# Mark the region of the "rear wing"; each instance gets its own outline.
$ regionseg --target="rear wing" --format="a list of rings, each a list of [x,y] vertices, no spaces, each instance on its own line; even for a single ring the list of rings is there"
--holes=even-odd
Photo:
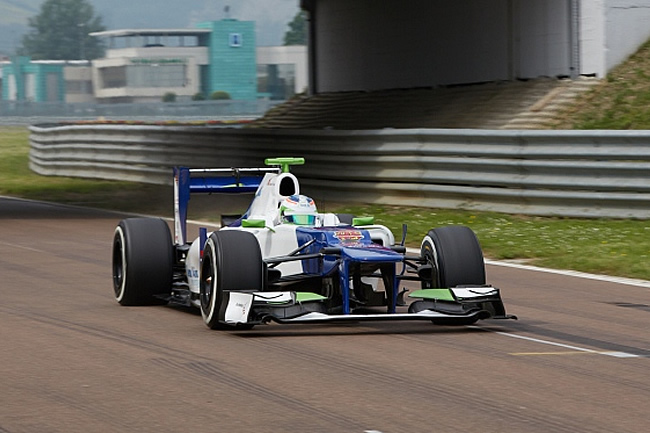
[[[228,194],[255,193],[265,175],[269,173],[280,174],[281,167],[251,168],[215,168],[191,169],[187,167],[174,167],[173,173],[174,177],[173,183],[174,189],[174,213],[175,225],[174,241],[178,246],[186,243],[186,230],[187,212],[191,193],[223,193]]]

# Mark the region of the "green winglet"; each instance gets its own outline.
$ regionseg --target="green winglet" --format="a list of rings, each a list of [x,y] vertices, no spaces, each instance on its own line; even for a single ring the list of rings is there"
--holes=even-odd
[[[352,223],[353,226],[359,226],[370,225],[374,224],[374,217],[370,216],[366,217],[357,217],[353,218]]]
[[[327,298],[324,296],[315,293],[309,292],[296,292],[296,302],[300,303],[318,301],[326,300]]]
[[[269,158],[265,159],[265,165],[277,165],[281,166],[281,170],[284,174],[289,172],[289,166],[294,165],[302,165],[305,163],[305,159],[301,157],[277,157],[275,158]]]
[[[242,222],[242,227],[247,228],[265,228],[266,224],[265,220],[259,219],[243,219]]]
[[[420,298],[429,300],[448,301],[455,302],[456,300],[450,290],[445,288],[436,288],[432,289],[423,289],[414,291],[408,295],[411,298]]]

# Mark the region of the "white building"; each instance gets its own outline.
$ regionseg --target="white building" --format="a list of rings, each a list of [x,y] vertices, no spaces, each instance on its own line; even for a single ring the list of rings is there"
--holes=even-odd
[[[109,38],[109,44],[105,58],[93,60],[93,87],[96,98],[100,101],[133,102],[160,101],[163,94],[170,92],[181,98],[189,99],[194,95],[203,91],[201,83],[201,67],[206,67],[209,63],[207,46],[202,44],[202,36],[211,34],[209,29],[140,29],[136,30],[116,30],[92,33],[92,36]]]

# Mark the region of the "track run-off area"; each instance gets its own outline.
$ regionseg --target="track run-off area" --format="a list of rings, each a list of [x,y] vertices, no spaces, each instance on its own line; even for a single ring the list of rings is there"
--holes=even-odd
[[[249,331],[225,332],[208,330],[197,312],[164,306],[121,308],[113,298],[111,271],[111,246],[114,229],[123,214],[0,197],[0,343],[0,433],[45,432],[249,432],[254,431],[330,433],[397,432],[650,432],[650,283],[562,272],[553,272],[487,261],[488,282],[501,289],[507,312],[519,316],[519,321],[481,321],[469,327],[442,327],[420,321],[305,325],[264,325]]]

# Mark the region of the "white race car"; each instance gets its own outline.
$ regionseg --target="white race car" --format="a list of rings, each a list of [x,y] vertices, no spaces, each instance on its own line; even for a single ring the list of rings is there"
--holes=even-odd
[[[122,220],[115,229],[113,245],[113,281],[116,300],[122,305],[147,305],[161,302],[199,308],[206,325],[213,329],[249,329],[255,325],[271,322],[290,323],[375,320],[426,320],[445,325],[469,325],[480,319],[517,318],[506,314],[498,289],[486,284],[483,254],[475,234],[466,226],[447,226],[430,230],[421,242],[421,255],[408,255],[404,246],[406,227],[399,245],[389,228],[374,223],[373,218],[318,212],[312,199],[301,194],[298,180],[289,170],[290,165],[305,163],[303,158],[269,158],[264,168],[193,169],[179,167],[174,169],[174,234],[173,239],[167,222],[159,218],[130,218]],[[192,193],[244,193],[255,193],[247,212],[216,231],[199,230],[199,237],[191,241],[186,240],[187,210]],[[410,292],[400,286],[407,280],[420,282],[421,289]]]

